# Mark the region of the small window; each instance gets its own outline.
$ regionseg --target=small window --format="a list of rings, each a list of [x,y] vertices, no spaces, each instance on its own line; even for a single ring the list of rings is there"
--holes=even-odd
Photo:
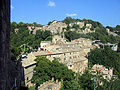
[[[29,78],[27,76],[27,82]]]
[[[63,59],[66,60],[66,58]]]

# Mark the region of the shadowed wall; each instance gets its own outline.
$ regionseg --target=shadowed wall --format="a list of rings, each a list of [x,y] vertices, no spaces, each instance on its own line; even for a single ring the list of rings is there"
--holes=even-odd
[[[8,64],[10,59],[9,47],[10,35],[9,36],[10,32],[10,0],[0,0],[0,90],[10,90],[9,80],[8,77],[9,79],[8,74],[8,68],[11,68],[7,66],[9,65]]]

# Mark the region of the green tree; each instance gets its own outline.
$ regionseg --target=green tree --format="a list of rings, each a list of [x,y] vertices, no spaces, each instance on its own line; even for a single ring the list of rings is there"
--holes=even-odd
[[[69,41],[80,38],[80,34],[79,34],[74,31],[66,31],[64,34],[65,36]]]
[[[120,72],[119,74],[120,70],[120,66],[119,68],[120,62],[120,57],[119,53],[112,50],[110,50],[112,49],[108,47],[104,47],[104,49],[98,49],[98,48],[94,50],[91,50],[89,54],[88,52],[88,58],[89,62],[91,62],[94,66],[94,64],[98,64],[103,65],[107,67],[113,67],[114,69],[114,74],[117,74],[120,78]]]
[[[94,81],[91,79],[93,79],[93,75],[91,74],[90,73],[87,69],[82,75],[79,75],[78,80],[79,85],[80,84],[83,89],[84,90],[93,90],[94,86]]]
[[[37,85],[39,85],[46,81],[50,80],[50,78],[51,80],[53,76],[55,80],[57,80],[61,81],[59,80],[68,81],[74,80],[75,76],[74,78],[74,72],[71,71],[73,70],[69,70],[64,64],[58,62],[56,59],[52,61],[52,62],[45,57],[39,57],[35,59],[36,63],[37,63],[35,69],[34,68],[34,73],[32,78],[32,82],[33,82]]]

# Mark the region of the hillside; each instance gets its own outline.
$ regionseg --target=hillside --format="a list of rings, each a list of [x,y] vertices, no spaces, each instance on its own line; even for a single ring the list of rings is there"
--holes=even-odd
[[[12,22],[11,25],[11,51],[12,56],[16,56],[20,54],[19,53],[24,51],[25,50],[24,46],[25,48],[26,46],[26,52],[29,52],[34,49],[40,46],[40,42],[43,41],[50,41],[52,40],[52,36],[57,35],[58,35],[67,40],[67,41],[71,41],[75,39],[82,38],[87,38],[93,40],[99,40],[104,43],[108,43],[106,42],[113,43],[120,43],[120,39],[119,35],[120,31],[120,25],[118,25],[115,27],[109,27],[111,26],[104,27],[101,23],[91,20],[83,19],[83,20],[71,18],[72,17],[66,17],[63,21],[59,21],[53,20],[55,21],[50,22],[46,25],[43,25],[35,23],[35,22],[31,24],[32,23],[27,23],[19,22],[21,23]],[[18,52],[15,52],[16,51]]]

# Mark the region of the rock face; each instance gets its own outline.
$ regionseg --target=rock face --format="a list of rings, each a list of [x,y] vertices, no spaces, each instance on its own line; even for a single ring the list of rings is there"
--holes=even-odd
[[[19,64],[18,61],[13,62],[10,58],[10,41],[9,43],[10,39],[10,0],[0,0],[0,90],[11,90],[15,89],[17,90],[19,89],[15,87],[19,87],[20,83],[20,75],[19,70],[20,72],[20,67],[18,67],[17,66],[18,65],[20,66],[20,62]],[[17,62],[17,65],[16,64]]]

